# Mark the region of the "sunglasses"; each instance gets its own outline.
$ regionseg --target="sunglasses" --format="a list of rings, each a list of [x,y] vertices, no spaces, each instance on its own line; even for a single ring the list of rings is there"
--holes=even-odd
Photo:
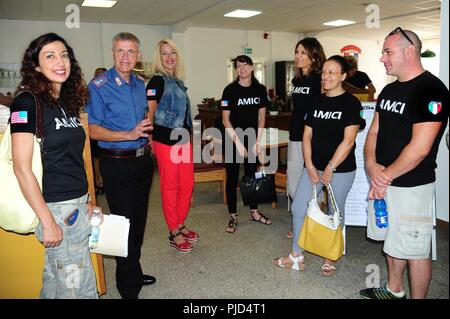
[[[414,46],[414,44],[410,37],[407,34],[401,27],[397,27],[397,28],[390,32],[389,35],[390,36],[396,33],[400,32],[411,44],[412,45]]]

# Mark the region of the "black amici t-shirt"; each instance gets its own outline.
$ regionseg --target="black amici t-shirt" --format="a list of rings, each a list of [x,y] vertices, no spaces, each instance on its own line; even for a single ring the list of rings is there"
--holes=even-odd
[[[236,81],[226,86],[223,92],[221,102],[221,109],[230,111],[230,121],[234,129],[241,128],[244,130],[248,128],[253,128],[257,133],[258,123],[258,112],[260,108],[264,108],[270,106],[270,101],[267,95],[267,90],[265,86],[259,83],[252,83],[248,88],[241,85]]]
[[[302,78],[296,77],[292,79],[293,88],[292,90],[293,110],[289,126],[289,139],[292,141],[303,141],[304,122],[306,114],[311,107],[312,102],[321,95],[321,76],[317,72],[310,75]]]
[[[61,105],[50,106],[40,104],[43,111],[43,124],[44,132],[43,147],[44,151],[43,160],[43,195],[46,202],[58,202],[78,198],[86,194],[88,190],[88,184],[82,155],[83,153],[85,138],[85,133],[80,121],[77,117],[69,115],[66,107]],[[33,97],[29,92],[24,92],[16,97],[10,107],[12,117],[11,124],[11,133],[23,132],[36,133],[36,119],[35,102]]]
[[[305,125],[311,127],[313,131],[311,144],[312,150],[312,160],[316,169],[323,171],[326,167],[333,156],[339,144],[343,141],[345,128],[352,125],[360,125],[359,130],[364,130],[366,123],[364,119],[362,106],[359,100],[348,92],[335,97],[328,97],[323,93],[313,105],[312,109],[307,115]],[[347,157],[336,169],[336,173],[341,173],[354,171],[356,167],[355,153],[356,143]]]
[[[357,71],[354,76],[345,78],[345,82],[346,82],[356,87],[361,89],[365,89],[368,84],[372,82],[368,75],[365,72]]]
[[[413,187],[435,182],[436,158],[441,138],[445,130],[449,114],[448,105],[448,90],[439,78],[427,71],[407,82],[396,81],[386,86],[380,94],[377,102],[376,111],[379,115],[379,127],[376,148],[376,158],[378,163],[384,166],[388,166],[394,162],[411,139],[414,124],[426,122],[442,122],[439,133],[435,140],[429,153],[417,167],[394,180],[391,185],[401,187]]]
[[[163,95],[164,91],[164,78],[159,75],[154,75],[150,80],[146,87],[147,97],[147,101],[155,101],[159,103]],[[170,139],[171,134],[173,130],[180,130],[178,129],[173,129],[155,124],[152,133],[154,141],[167,145],[174,145],[180,143],[182,138],[181,135],[178,135],[178,139],[174,140]],[[191,132],[187,123],[187,106],[186,109],[183,128]]]

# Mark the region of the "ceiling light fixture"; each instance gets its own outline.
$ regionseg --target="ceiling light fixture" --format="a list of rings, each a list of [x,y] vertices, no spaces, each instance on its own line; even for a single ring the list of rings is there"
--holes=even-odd
[[[328,26],[343,26],[353,24],[355,23],[355,21],[347,20],[342,20],[338,19],[340,20],[336,20],[323,23],[323,25]]]
[[[95,7],[106,8],[110,8],[115,5],[117,1],[109,0],[84,0],[82,4],[82,6],[87,7]]]
[[[224,15],[225,17],[242,18],[247,18],[261,14],[261,12],[260,11],[244,10],[240,10],[240,9],[228,13]]]

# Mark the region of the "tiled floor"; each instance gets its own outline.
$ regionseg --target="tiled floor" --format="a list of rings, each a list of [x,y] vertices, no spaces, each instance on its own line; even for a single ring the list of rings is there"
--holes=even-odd
[[[347,227],[347,255],[338,263],[336,273],[331,277],[325,277],[320,274],[321,258],[306,253],[306,268],[301,272],[278,268],[273,265],[273,258],[289,253],[291,240],[286,238],[286,234],[290,227],[290,215],[287,211],[287,203],[283,194],[279,194],[279,209],[272,209],[270,205],[262,205],[261,209],[274,223],[269,226],[250,221],[248,211],[238,201],[239,221],[237,232],[231,235],[224,231],[228,221],[227,207],[222,203],[222,194],[215,192],[216,185],[210,183],[196,184],[195,197],[196,206],[192,208],[186,225],[200,234],[200,241],[194,244],[193,252],[189,254],[181,254],[168,245],[168,232],[162,215],[160,198],[158,177],[156,175],[151,192],[149,213],[141,260],[143,271],[154,276],[158,279],[154,285],[143,287],[139,298],[164,299],[230,298],[297,299],[360,298],[359,290],[365,288],[368,281],[379,271],[380,281],[386,280],[386,266],[381,244],[366,240],[364,227]],[[449,298],[449,261],[448,232],[438,230],[438,260],[433,263],[433,276],[428,298]],[[107,284],[107,292],[102,298],[120,298],[115,285],[115,260],[111,257],[105,257],[104,261]],[[98,202],[106,207],[106,197],[100,196]]]

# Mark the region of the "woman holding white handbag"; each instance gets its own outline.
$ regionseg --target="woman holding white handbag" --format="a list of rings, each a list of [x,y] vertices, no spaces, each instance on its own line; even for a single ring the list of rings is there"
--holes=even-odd
[[[304,169],[307,173],[302,175],[297,188],[292,207],[294,238],[293,236],[292,251],[288,256],[275,259],[275,264],[282,268],[298,270],[303,270],[305,264],[303,250],[298,246],[297,242],[312,194],[311,183],[315,186],[320,194],[323,185],[330,184],[334,191],[335,200],[343,219],[345,215],[345,202],[354,180],[356,168],[355,151],[355,141],[358,131],[364,129],[365,123],[363,116],[361,103],[353,96],[345,91],[342,86],[348,71],[348,64],[342,56],[332,56],[324,63],[321,74],[322,86],[325,92],[316,102],[306,118],[302,145],[304,161]],[[335,270],[334,261],[325,258],[320,272],[326,276],[331,276]],[[334,211],[329,206],[329,212]]]

